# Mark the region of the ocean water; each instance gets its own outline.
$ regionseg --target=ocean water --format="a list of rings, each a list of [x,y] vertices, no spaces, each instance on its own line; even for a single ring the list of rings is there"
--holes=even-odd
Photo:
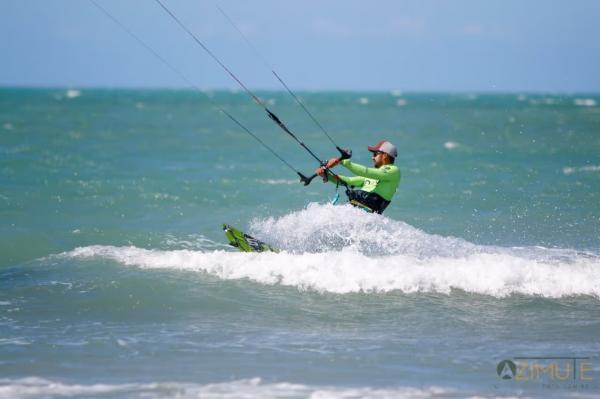
[[[367,214],[344,204],[330,205],[336,186],[315,180],[308,188],[299,184],[294,173],[216,109],[215,104],[227,110],[299,170],[310,174],[316,163],[242,93],[153,90],[33,89],[2,88],[0,96],[0,398],[81,397],[409,398],[488,397],[599,397],[600,386],[600,96],[585,94],[530,94],[298,93],[339,145],[353,149],[355,162],[370,164],[367,146],[385,138],[398,145],[402,183],[384,216]],[[260,96],[302,140],[322,158],[336,156],[335,148],[285,92],[260,92]],[[232,224],[284,250],[280,253],[246,254],[227,246],[220,224]]]

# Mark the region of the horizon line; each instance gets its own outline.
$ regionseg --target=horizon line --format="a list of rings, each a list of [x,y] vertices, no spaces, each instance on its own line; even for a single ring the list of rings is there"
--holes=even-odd
[[[358,93],[391,94],[395,96],[400,96],[412,94],[446,94],[469,95],[508,95],[512,94],[519,95],[559,95],[570,96],[579,95],[600,96],[600,92],[588,91],[562,90],[520,90],[508,89],[504,90],[498,89],[462,90],[399,89],[397,88],[389,89],[294,89],[295,92],[306,93]],[[0,90],[10,89],[33,90],[84,90],[107,91],[111,90],[152,91],[169,91],[192,92],[209,93],[213,92],[244,93],[242,89],[224,87],[199,89],[187,87],[167,86],[136,86],[82,85],[70,85],[66,86],[54,85],[8,85],[0,84]],[[253,88],[255,92],[287,93],[287,91],[282,89],[264,88]]]

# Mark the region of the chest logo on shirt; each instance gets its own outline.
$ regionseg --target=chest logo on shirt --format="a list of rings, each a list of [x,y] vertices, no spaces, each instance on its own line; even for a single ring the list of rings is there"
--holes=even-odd
[[[370,179],[366,178],[363,187],[363,189],[375,187],[377,185],[378,181],[379,180],[371,179]]]

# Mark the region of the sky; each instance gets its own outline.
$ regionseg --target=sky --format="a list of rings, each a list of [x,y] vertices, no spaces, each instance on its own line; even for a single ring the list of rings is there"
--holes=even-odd
[[[287,1],[283,0],[162,0],[202,42],[248,86],[254,89],[283,89],[271,73],[272,68],[295,90],[312,90],[467,92],[529,92],[600,93],[600,0],[392,0],[388,1],[326,0]],[[188,84],[130,36],[88,0],[0,0],[0,86],[35,87],[66,87],[191,88]],[[197,86],[204,89],[235,89],[238,85],[152,0],[95,0]],[[217,5],[225,11],[251,43],[252,48],[219,11]]]

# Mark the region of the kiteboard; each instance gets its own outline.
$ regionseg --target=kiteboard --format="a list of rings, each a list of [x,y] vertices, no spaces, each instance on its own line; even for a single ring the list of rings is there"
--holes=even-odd
[[[237,248],[243,252],[273,252],[277,253],[279,250],[249,235],[244,233],[236,228],[226,224],[223,224],[223,229],[228,240],[230,245]]]

